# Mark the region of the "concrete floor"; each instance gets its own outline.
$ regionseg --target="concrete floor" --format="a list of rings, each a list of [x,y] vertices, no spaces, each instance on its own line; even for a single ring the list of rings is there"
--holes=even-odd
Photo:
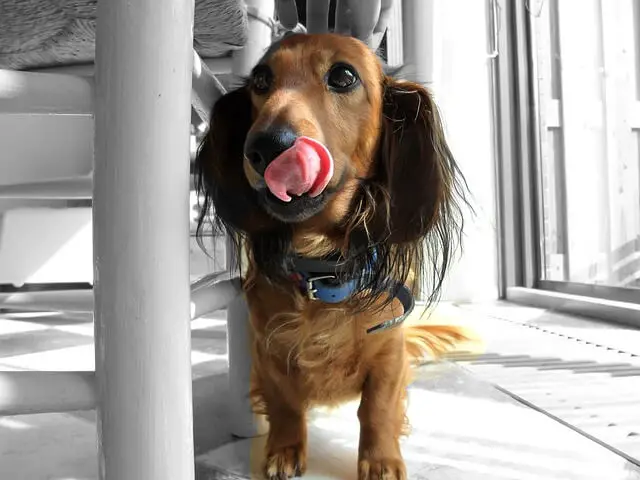
[[[410,417],[415,431],[403,446],[411,480],[527,480],[531,479],[586,480],[640,480],[640,468],[603,446],[533,408],[529,408],[488,383],[506,376],[489,376],[471,361],[463,361],[458,365],[448,363],[423,367],[410,393]],[[92,411],[66,414],[31,415],[0,418],[0,480],[97,480],[95,415]],[[233,441],[226,426],[226,341],[224,313],[193,322],[194,422],[199,479],[250,478],[251,464],[260,463],[260,440]],[[89,319],[67,319],[56,316],[0,316],[0,370],[93,370],[93,330]],[[316,411],[311,429],[309,479],[354,479],[357,436],[356,406],[352,404],[333,412]],[[506,337],[504,326],[485,309],[451,309],[473,320],[484,339],[488,353],[508,355],[517,345],[518,352],[531,347],[532,341],[518,331]],[[600,328],[616,342],[625,342],[633,332],[612,333],[614,328]],[[627,347],[640,346],[640,342],[631,342]],[[519,336],[519,343],[513,343],[513,335]]]

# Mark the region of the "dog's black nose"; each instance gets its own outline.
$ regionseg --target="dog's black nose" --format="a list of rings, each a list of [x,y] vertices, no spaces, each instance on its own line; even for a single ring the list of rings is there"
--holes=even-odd
[[[258,174],[263,175],[268,165],[282,153],[292,147],[297,137],[296,133],[288,127],[274,127],[267,130],[251,133],[246,139],[244,152],[252,167]]]

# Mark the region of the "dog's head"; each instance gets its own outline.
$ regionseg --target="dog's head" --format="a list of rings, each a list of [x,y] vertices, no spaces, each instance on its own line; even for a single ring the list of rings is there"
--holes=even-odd
[[[348,251],[356,241],[376,247],[377,263],[384,265],[399,280],[405,280],[410,262],[414,263],[422,253],[421,241],[431,237],[427,244],[447,265],[450,255],[450,243],[459,227],[456,199],[461,192],[461,177],[446,142],[437,109],[428,91],[416,83],[398,81],[385,75],[377,57],[367,46],[355,39],[332,34],[319,35],[292,35],[273,45],[254,69],[242,87],[223,96],[214,107],[210,129],[197,157],[196,165],[199,184],[219,223],[231,232],[243,234],[249,243],[255,260],[266,275],[273,277],[286,271],[285,258],[292,246],[303,253],[323,255],[332,250]],[[372,259],[360,258],[359,265]]]

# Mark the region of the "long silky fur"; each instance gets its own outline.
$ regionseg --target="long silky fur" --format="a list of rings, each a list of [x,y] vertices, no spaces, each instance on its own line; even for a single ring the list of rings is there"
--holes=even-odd
[[[442,159],[440,163],[444,171],[442,176],[450,182],[443,190],[447,197],[439,199],[437,209],[428,225],[422,225],[417,228],[426,234],[412,241],[398,242],[391,241],[393,233],[390,218],[392,196],[386,183],[379,175],[361,181],[359,191],[354,200],[349,217],[345,222],[345,243],[364,235],[369,248],[364,252],[351,248],[356,254],[346,254],[344,271],[347,278],[361,278],[360,290],[368,291],[366,295],[355,297],[349,306],[352,312],[371,310],[375,303],[379,309],[385,308],[393,299],[387,295],[394,282],[413,284],[414,292],[421,288],[420,280],[424,280],[427,293],[425,311],[439,300],[443,284],[457,248],[462,246],[464,220],[461,205],[465,205],[473,210],[467,198],[468,186],[443,136],[444,131],[438,108],[429,95],[429,104],[427,110],[418,108],[416,118],[398,118],[394,116],[383,116],[381,144],[392,142],[392,137],[401,136],[406,123],[423,122],[432,135],[430,139],[424,139],[432,144],[436,150],[435,154]],[[394,85],[388,84],[385,88],[384,101],[388,107],[394,108],[393,95],[421,95],[417,90],[398,91]],[[361,272],[372,264],[376,266],[368,277],[362,276]],[[374,225],[376,217],[383,217],[383,228]],[[429,118],[422,113],[431,113],[433,117]]]
[[[346,279],[359,279],[358,290],[367,294],[358,294],[341,306],[341,311],[353,314],[365,311],[375,312],[387,307],[393,299],[389,292],[395,282],[411,284],[415,292],[425,285],[427,291],[425,311],[439,299],[443,284],[456,251],[461,244],[464,222],[461,205],[465,204],[473,211],[467,199],[468,187],[445,140],[440,114],[430,95],[412,88],[404,89],[388,77],[384,91],[384,104],[379,151],[397,148],[407,125],[423,124],[432,135],[422,140],[431,144],[440,160],[441,176],[447,183],[441,190],[445,196],[437,200],[437,208],[426,225],[417,225],[415,229],[423,233],[420,237],[396,240],[390,216],[392,197],[388,177],[394,173],[379,170],[370,178],[360,180],[359,189],[354,198],[348,215],[342,226],[345,233],[342,245],[336,246],[341,254],[341,275]],[[213,135],[207,135],[201,144],[195,163],[195,185],[198,198],[202,198],[197,229],[198,242],[204,250],[203,235],[204,227],[211,226],[215,234],[225,234],[235,242],[235,253],[245,251],[258,272],[272,284],[286,289],[293,269],[291,261],[293,229],[290,224],[271,219],[272,226],[257,233],[247,232],[217,214],[213,208],[220,186],[206,180],[204,151],[217,139]],[[400,117],[395,104],[397,95],[415,96],[419,106],[413,118]],[[293,294],[301,304],[304,297],[294,290]],[[373,265],[369,275],[363,277],[362,272]],[[379,158],[375,161],[380,165],[384,160]],[[423,101],[428,102],[425,107],[419,104]],[[243,139],[237,138],[237,142],[242,145]],[[395,156],[393,150],[385,154]],[[243,132],[234,132],[239,138]],[[242,265],[239,256],[236,263]]]
[[[214,237],[224,235],[231,240],[233,248],[232,254],[235,258],[235,264],[242,268],[243,264],[241,257],[243,251],[250,255],[250,261],[255,263],[259,271],[275,285],[281,285],[288,277],[290,269],[289,256],[291,249],[293,234],[291,225],[270,218],[271,227],[254,234],[240,228],[233,222],[215,212],[215,199],[226,195],[221,186],[208,180],[205,171],[207,158],[215,142],[222,141],[228,142],[237,149],[236,155],[240,160],[243,156],[242,149],[245,137],[250,125],[250,117],[244,119],[245,131],[236,131],[232,139],[220,138],[213,124],[198,148],[194,166],[195,189],[198,199],[199,210],[196,233],[197,244],[206,252],[207,248],[203,241],[205,228],[209,227]],[[253,208],[259,209],[255,192],[248,188],[244,201]],[[243,79],[237,91],[247,87],[248,79]],[[244,113],[250,115],[250,109]]]
[[[464,204],[473,212],[467,199],[468,187],[445,140],[441,117],[430,93],[419,84],[394,79],[387,73],[380,78],[382,90],[370,96],[383,104],[374,106],[379,118],[359,116],[357,126],[346,137],[354,152],[351,163],[363,177],[354,182],[347,176],[349,191],[342,191],[324,215],[299,225],[281,222],[267,213],[243,171],[244,143],[253,122],[254,109],[246,83],[219,99],[214,108],[211,125],[196,157],[194,175],[200,206],[197,231],[198,242],[205,251],[204,232],[210,227],[214,234],[226,234],[235,244],[234,250],[251,310],[252,379],[250,397],[256,413],[267,414],[271,426],[287,426],[273,429],[267,439],[265,471],[268,478],[282,478],[282,471],[298,465],[283,465],[279,449],[281,445],[300,445],[293,452],[304,455],[304,432],[292,430],[288,407],[302,415],[312,405],[335,406],[362,393],[362,431],[376,440],[375,451],[362,450],[359,461],[369,458],[390,468],[404,470],[401,457],[397,457],[399,436],[410,432],[406,411],[406,388],[412,377],[412,366],[429,356],[432,360],[468,338],[466,329],[452,325],[419,322],[417,310],[401,328],[378,335],[367,335],[364,328],[403,313],[391,292],[399,282],[426,296],[425,313],[439,299],[448,270],[462,241]],[[338,254],[340,264],[339,277],[360,282],[353,297],[339,304],[311,303],[290,278],[295,253],[315,257]],[[366,81],[377,81],[369,69]],[[363,51],[345,49],[351,56]],[[328,218],[327,224],[320,225],[319,218]],[[292,115],[292,123],[301,120]]]

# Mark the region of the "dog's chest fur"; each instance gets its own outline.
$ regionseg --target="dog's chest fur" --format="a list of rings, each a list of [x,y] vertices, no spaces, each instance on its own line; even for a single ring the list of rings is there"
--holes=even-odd
[[[257,279],[256,283],[247,293],[254,339],[253,358],[254,370],[259,371],[257,378],[268,376],[272,382],[280,386],[284,395],[305,398],[309,403],[327,405],[336,404],[357,396],[361,391],[368,372],[365,367],[379,348],[383,336],[367,336],[366,327],[372,320],[364,313],[357,315],[348,315],[340,306],[305,301]]]

